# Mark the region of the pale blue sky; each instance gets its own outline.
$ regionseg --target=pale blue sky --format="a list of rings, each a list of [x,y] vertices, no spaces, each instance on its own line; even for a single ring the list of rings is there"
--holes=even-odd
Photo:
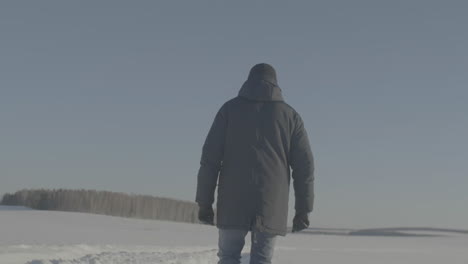
[[[313,226],[365,227],[398,226],[428,226],[468,228],[468,140],[468,31],[467,1],[324,1],[317,1],[119,1],[4,1],[0,6],[0,194],[24,188],[88,188],[165,196],[193,201],[202,144],[216,111],[224,102],[236,95],[251,66],[260,62],[270,63],[276,67],[285,98],[302,116],[308,130],[316,160],[316,208],[311,218]]]

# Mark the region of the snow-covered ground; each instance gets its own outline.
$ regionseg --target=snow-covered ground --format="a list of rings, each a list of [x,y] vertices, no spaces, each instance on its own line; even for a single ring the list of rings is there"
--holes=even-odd
[[[118,264],[122,263],[153,264],[213,264],[217,262],[216,251],[217,229],[209,226],[148,220],[130,219],[82,213],[27,210],[9,207],[0,207],[0,264],[7,264],[72,264]],[[437,237],[404,237],[354,236],[298,233],[279,238],[273,263],[301,264],[306,263],[337,264],[341,263],[416,264],[468,264],[468,234],[447,234]],[[242,263],[248,263],[249,241],[245,247]]]

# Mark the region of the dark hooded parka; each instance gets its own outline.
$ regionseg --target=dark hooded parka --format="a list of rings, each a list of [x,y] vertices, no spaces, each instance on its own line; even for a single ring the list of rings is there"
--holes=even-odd
[[[291,169],[295,196],[295,212],[311,212],[313,208],[314,192],[313,158],[304,124],[299,114],[283,100],[282,93],[277,83],[275,70],[269,64],[258,64],[252,68],[237,97],[225,103],[218,112],[206,139],[203,148],[197,186],[196,201],[200,206],[211,206],[214,201],[215,188],[218,187],[216,224],[218,228],[232,229],[255,230],[283,236],[287,233],[288,204]]]

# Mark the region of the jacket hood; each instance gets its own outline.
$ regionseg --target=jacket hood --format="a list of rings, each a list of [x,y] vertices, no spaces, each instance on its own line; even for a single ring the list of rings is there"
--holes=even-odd
[[[248,78],[244,83],[241,88],[239,92],[239,96],[244,97],[251,100],[262,101],[284,101],[280,87],[278,85],[276,77],[276,73],[274,69],[271,65],[265,63],[261,63],[254,66],[250,71]]]

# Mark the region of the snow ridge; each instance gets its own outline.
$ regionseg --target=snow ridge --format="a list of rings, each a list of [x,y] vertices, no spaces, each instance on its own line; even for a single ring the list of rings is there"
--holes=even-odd
[[[163,264],[213,264],[217,263],[216,250],[211,248],[210,250],[177,252],[178,251],[156,252],[158,251],[148,252],[131,252],[127,251],[111,252],[103,252],[95,254],[89,254],[80,258],[67,260],[65,259],[39,260],[33,260],[26,263],[27,264],[125,264],[129,263],[142,264],[158,263]]]

